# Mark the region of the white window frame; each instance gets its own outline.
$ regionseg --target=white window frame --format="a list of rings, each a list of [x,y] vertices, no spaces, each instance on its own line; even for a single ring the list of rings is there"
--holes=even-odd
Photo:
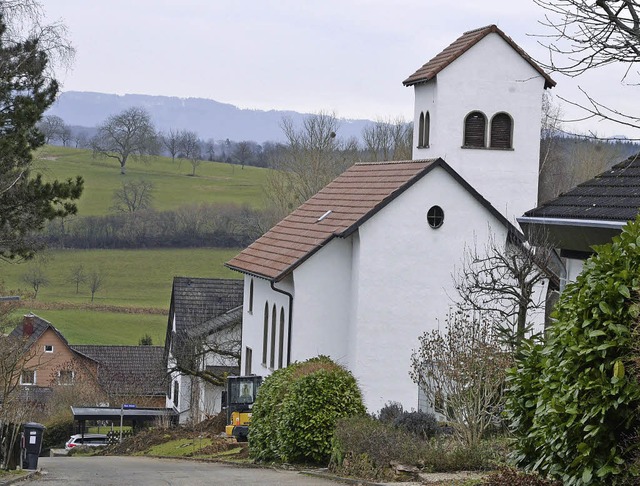
[[[53,353],[54,349],[54,346],[52,345],[46,345],[45,343],[44,348],[44,352],[47,353]],[[48,349],[49,348],[51,349]]]

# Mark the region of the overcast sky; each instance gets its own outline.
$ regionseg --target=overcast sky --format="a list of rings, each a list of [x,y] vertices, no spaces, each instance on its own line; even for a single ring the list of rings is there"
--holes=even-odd
[[[64,21],[77,52],[73,68],[60,75],[64,90],[160,95],[208,98],[245,108],[293,110],[303,112],[334,111],[341,118],[412,117],[413,89],[404,87],[401,82],[465,31],[494,23],[534,58],[546,60],[545,51],[532,35],[548,32],[539,23],[545,13],[530,0],[279,0],[45,0],[48,21]],[[622,87],[620,70],[593,74],[575,80],[552,74],[558,85],[551,92],[581,102],[577,84],[605,103],[614,105],[624,98],[624,107],[640,113],[640,88],[631,89]],[[637,130],[593,122],[567,127],[574,131],[594,130],[603,136],[620,134],[640,138]],[[577,113],[567,106],[566,118],[576,117]]]

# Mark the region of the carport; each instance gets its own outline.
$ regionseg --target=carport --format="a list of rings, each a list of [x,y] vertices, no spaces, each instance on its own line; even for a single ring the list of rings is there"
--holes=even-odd
[[[178,420],[178,415],[173,409],[159,408],[140,408],[124,405],[118,408],[108,407],[71,407],[74,420],[78,422],[80,433],[84,436],[86,428],[86,421],[98,421],[102,420],[123,424],[131,425],[134,431],[146,422],[158,420],[175,425]]]

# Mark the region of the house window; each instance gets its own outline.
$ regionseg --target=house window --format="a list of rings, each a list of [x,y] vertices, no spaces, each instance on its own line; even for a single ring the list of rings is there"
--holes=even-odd
[[[473,111],[465,118],[464,127],[464,139],[463,146],[473,148],[484,148],[486,145],[485,141],[486,133],[486,119],[485,115],[478,111]]]
[[[285,318],[284,312],[284,308],[281,307],[280,315],[279,332],[279,342],[278,365],[279,369],[283,367],[283,362],[284,340]]]
[[[511,116],[506,113],[498,113],[491,119],[490,140],[490,148],[507,149],[512,149],[512,126],[513,124]]]
[[[252,349],[248,347],[246,347],[245,356],[245,366],[244,375],[247,376],[252,374]]]
[[[53,353],[53,345],[45,345],[44,347],[44,351],[47,353]]]
[[[251,279],[249,289],[249,296],[248,309],[248,313],[251,314],[253,313],[253,303],[254,287],[254,283],[253,279]]]
[[[425,119],[423,111],[422,113],[421,111],[419,119],[418,136],[418,148],[420,148],[424,147],[424,129]]]
[[[265,304],[264,312],[263,335],[262,363],[265,367],[267,363],[268,336],[269,316],[269,306],[268,301]]]
[[[430,227],[434,229],[440,228],[443,224],[444,220],[444,212],[440,206],[435,205],[430,208],[427,213],[427,221]]]
[[[73,384],[74,376],[74,372],[71,370],[60,370],[58,376],[58,384],[63,385],[69,385]]]
[[[36,374],[35,370],[23,370],[20,377],[20,384],[23,385],[34,385],[36,382]]]
[[[275,357],[276,335],[276,322],[277,312],[275,304],[274,304],[272,309],[271,330],[270,364],[270,368],[274,369],[275,365]]]
[[[173,403],[176,408],[178,407],[179,403],[179,383],[176,379],[176,381],[174,381],[173,390]]]

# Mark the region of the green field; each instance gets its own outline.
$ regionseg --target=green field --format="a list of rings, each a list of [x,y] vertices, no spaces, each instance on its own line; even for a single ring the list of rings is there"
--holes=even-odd
[[[192,167],[188,161],[173,161],[168,157],[150,157],[147,163],[131,159],[127,160],[127,175],[121,175],[119,165],[115,159],[105,158],[93,158],[90,150],[75,149],[66,147],[46,146],[38,151],[34,165],[34,172],[41,172],[46,179],[64,179],[81,175],[85,181],[85,190],[78,204],[80,216],[103,215],[109,213],[109,209],[113,204],[112,196],[114,191],[122,186],[122,182],[143,179],[153,182],[153,208],[159,210],[175,209],[180,206],[202,203],[231,203],[259,208],[264,207],[264,184],[269,170],[246,166],[243,170],[240,166],[213,162],[202,162],[198,168],[195,177],[191,177]]]
[[[146,334],[151,335],[154,344],[163,344],[171,295],[173,276],[182,276],[216,278],[241,278],[240,274],[224,267],[223,263],[237,254],[238,249],[193,249],[109,250],[59,250],[47,252],[46,262],[42,266],[50,284],[41,288],[34,306],[20,308],[19,313],[33,312],[55,325],[72,344],[138,344],[139,338]],[[109,312],[89,309],[47,309],[45,303],[65,303],[90,306],[91,294],[86,284],[80,286],[80,290],[77,294],[75,285],[68,280],[69,268],[80,263],[88,271],[97,268],[106,275],[104,287],[95,294],[94,305],[120,307],[123,312]],[[33,263],[12,264],[1,263],[1,278],[7,290],[16,294],[18,289],[32,292],[22,280],[22,276]],[[147,313],[130,313],[144,310],[149,309]]]
[[[138,344],[139,338],[149,333],[155,344],[163,345],[173,277],[178,276],[217,278],[241,278],[240,274],[229,270],[222,264],[237,254],[240,249],[195,248],[191,249],[109,250],[53,250],[44,252],[44,258],[20,264],[0,263],[0,279],[6,291],[23,295],[34,291],[21,279],[31,266],[40,265],[49,281],[47,285],[40,288],[36,303],[26,302],[15,314],[32,312],[51,322],[73,344]],[[33,172],[43,174],[46,179],[64,179],[81,175],[85,181],[85,190],[78,204],[80,216],[108,214],[113,203],[112,194],[125,181],[143,179],[151,181],[154,187],[153,209],[164,210],[200,203],[245,204],[255,208],[264,207],[264,184],[269,170],[204,161],[197,169],[196,177],[191,176],[192,167],[188,161],[174,162],[168,157],[151,157],[148,163],[132,160],[127,161],[127,175],[121,175],[118,162],[113,159],[93,158],[91,151],[46,145],[37,152]],[[91,304],[91,293],[87,284],[82,284],[78,292],[69,278],[71,268],[81,264],[86,274],[96,270],[105,275],[105,282]]]

